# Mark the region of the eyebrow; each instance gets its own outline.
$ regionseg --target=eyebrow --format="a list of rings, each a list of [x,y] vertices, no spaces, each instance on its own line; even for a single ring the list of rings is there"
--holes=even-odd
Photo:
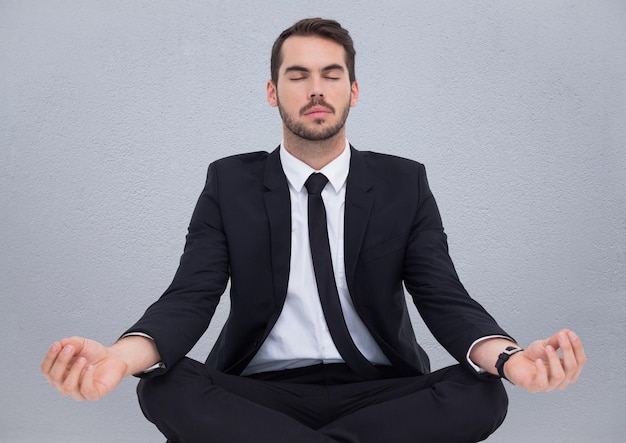
[[[294,65],[289,67],[285,69],[285,74],[292,72],[298,72],[309,73],[310,69],[298,65]],[[338,70],[342,72],[344,71],[344,67],[342,65],[336,64],[332,64],[322,68],[322,72],[326,72],[331,71]]]

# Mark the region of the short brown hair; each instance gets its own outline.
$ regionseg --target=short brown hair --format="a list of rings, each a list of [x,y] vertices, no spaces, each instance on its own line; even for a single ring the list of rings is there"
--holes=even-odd
[[[274,43],[271,56],[271,78],[275,85],[278,80],[279,69],[282,62],[282,54],[281,52],[284,41],[291,36],[316,36],[334,41],[344,47],[346,54],[346,61],[350,82],[351,84],[356,80],[355,69],[355,58],[356,52],[354,48],[353,41],[347,30],[343,28],[337,21],[319,18],[307,18],[299,21],[292,26],[281,33]]]

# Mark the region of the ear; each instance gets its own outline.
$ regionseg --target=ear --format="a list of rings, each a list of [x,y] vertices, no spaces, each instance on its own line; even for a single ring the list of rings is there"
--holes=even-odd
[[[351,88],[351,99],[350,104],[351,108],[356,106],[358,102],[359,92],[359,86],[357,81],[356,80],[352,83]]]
[[[267,87],[267,100],[269,105],[273,107],[278,107],[277,91],[276,87],[272,80],[268,80]]]

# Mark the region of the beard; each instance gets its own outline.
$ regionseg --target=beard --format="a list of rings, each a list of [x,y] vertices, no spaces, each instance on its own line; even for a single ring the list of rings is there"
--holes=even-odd
[[[340,109],[339,118],[335,124],[328,127],[323,127],[324,119],[317,119],[313,121],[316,127],[308,127],[303,123],[298,121],[283,108],[277,97],[278,108],[281,118],[284,124],[290,132],[303,139],[311,141],[322,141],[330,139],[338,134],[345,125],[349,113],[350,107],[349,103]],[[298,112],[301,117],[310,109],[315,106],[322,106],[330,110],[332,116],[336,115],[336,111],[334,107],[325,102],[323,98],[313,98],[311,102],[304,107]]]

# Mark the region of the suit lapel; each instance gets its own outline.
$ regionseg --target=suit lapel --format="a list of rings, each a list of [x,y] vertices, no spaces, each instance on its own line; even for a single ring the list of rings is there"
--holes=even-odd
[[[264,179],[265,192],[264,197],[266,210],[270,227],[271,256],[275,290],[274,294],[278,305],[282,306],[286,297],[289,274],[291,246],[291,208],[288,184],[280,162],[279,149],[275,149],[268,157],[265,170]]]
[[[354,277],[355,270],[371,211],[374,199],[372,189],[373,183],[369,171],[360,152],[351,147],[350,171],[347,180],[345,203],[344,249],[345,270],[349,289],[351,288]]]
[[[270,237],[272,266],[274,277],[276,303],[281,307],[286,296],[290,267],[291,241],[291,209],[288,183],[281,165],[278,148],[268,156],[266,164],[264,178],[265,192],[264,197],[266,210],[270,227]],[[369,220],[374,198],[371,190],[373,183],[368,169],[360,152],[351,147],[350,171],[347,179],[345,203],[344,252],[345,268],[348,286],[352,287],[356,266]]]

